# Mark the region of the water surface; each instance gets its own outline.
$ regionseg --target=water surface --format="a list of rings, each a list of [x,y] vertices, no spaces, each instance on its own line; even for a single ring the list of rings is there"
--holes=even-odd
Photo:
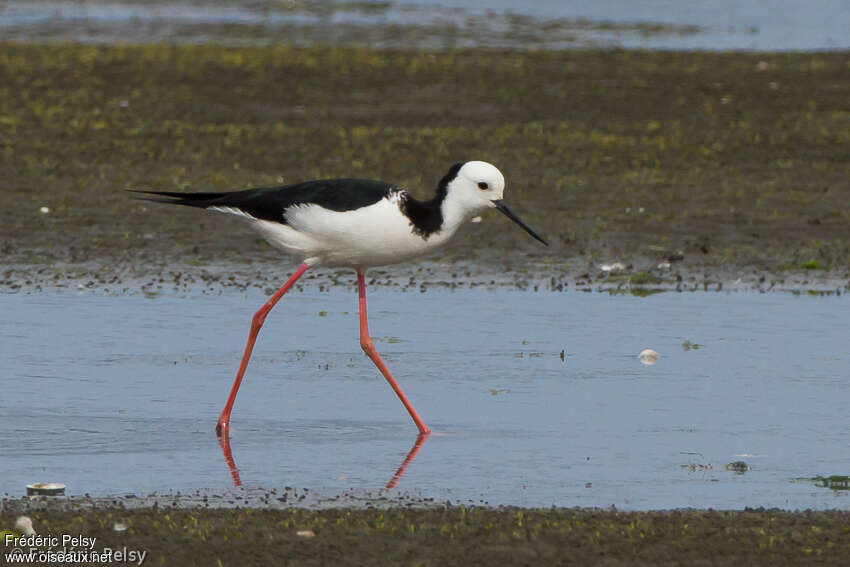
[[[407,0],[351,2],[318,1],[314,2],[163,2],[156,0],[129,3],[106,0],[81,2],[49,0],[24,2],[12,0],[0,4],[0,35],[17,41],[148,42],[264,44],[282,42],[301,44],[366,44],[376,47],[444,48],[449,47],[548,48],[708,49],[803,50],[842,49],[850,48],[850,5],[840,0],[822,0],[815,6],[801,0],[720,0],[709,2],[692,0],[606,1],[602,2],[546,0],[523,4],[502,0],[472,2],[457,0]]]
[[[643,298],[592,293],[477,291],[406,293],[378,289],[370,295],[370,325],[377,346],[423,418],[435,430],[408,465],[395,490],[430,498],[531,506],[614,506],[630,509],[709,507],[848,508],[847,491],[830,490],[799,478],[849,473],[845,412],[850,403],[846,296],[813,297],[774,293],[665,293]],[[213,430],[235,372],[253,311],[267,298],[259,292],[149,298],[68,292],[1,296],[0,359],[2,366],[0,492],[19,496],[30,481],[66,482],[69,494],[103,495],[233,487],[234,480]],[[307,487],[314,490],[380,489],[390,482],[416,441],[416,430],[392,392],[359,348],[355,290],[289,293],[267,319],[233,413],[231,449],[240,482],[247,487]],[[659,351],[659,363],[644,367],[636,356],[645,347]],[[752,469],[737,475],[722,466],[743,459]],[[685,340],[701,347],[684,350]]]

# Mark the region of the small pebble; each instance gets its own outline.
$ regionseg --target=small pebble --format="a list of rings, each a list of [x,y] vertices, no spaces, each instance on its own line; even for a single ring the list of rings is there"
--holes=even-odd
[[[602,264],[599,268],[604,272],[619,272],[625,270],[625,265],[619,262],[615,262],[611,264]]]
[[[42,214],[45,214],[50,213],[50,208],[46,206],[42,206],[39,210]]]
[[[115,522],[113,526],[113,531],[118,532],[123,532],[127,530],[127,525],[123,523],[119,522]]]
[[[296,535],[300,537],[311,538],[315,537],[316,534],[311,530],[300,530],[296,532]]]
[[[32,521],[29,517],[25,516],[21,516],[17,518],[14,526],[15,530],[27,536],[36,534],[32,524]]]

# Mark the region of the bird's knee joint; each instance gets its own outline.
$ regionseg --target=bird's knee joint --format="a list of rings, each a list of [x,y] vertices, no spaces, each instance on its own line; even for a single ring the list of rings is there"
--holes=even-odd
[[[371,340],[361,340],[360,345],[365,354],[370,356],[375,354],[376,350]]]

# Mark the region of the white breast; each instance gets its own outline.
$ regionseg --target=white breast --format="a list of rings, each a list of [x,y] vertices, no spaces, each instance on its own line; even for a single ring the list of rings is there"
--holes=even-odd
[[[295,206],[286,211],[287,225],[268,221],[254,219],[253,224],[271,244],[302,259],[311,265],[342,266],[361,268],[384,265],[405,261],[425,253],[445,243],[455,230],[443,230],[432,234],[426,239],[414,234],[409,219],[400,212],[397,195],[392,195],[371,205],[350,211],[341,212],[333,211],[311,204]]]

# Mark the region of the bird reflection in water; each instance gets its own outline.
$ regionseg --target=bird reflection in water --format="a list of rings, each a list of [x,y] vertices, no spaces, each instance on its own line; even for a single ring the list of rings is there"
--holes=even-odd
[[[400,465],[385,486],[386,490],[394,488],[405,473],[408,467],[413,461],[421,448],[429,437],[429,433],[418,435],[414,444]],[[239,472],[232,454],[230,443],[230,439],[228,435],[223,435],[218,437],[219,444],[223,454],[224,459],[229,469],[235,487],[243,486]]]

